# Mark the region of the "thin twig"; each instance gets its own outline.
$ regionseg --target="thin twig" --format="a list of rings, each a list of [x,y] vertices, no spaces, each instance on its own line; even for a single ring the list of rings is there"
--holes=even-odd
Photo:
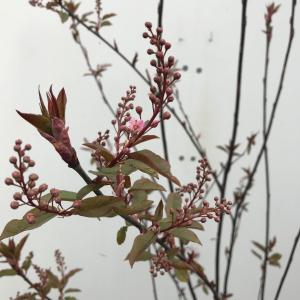
[[[266,206],[265,227],[265,245],[264,258],[262,266],[262,275],[260,289],[260,299],[264,300],[265,292],[265,287],[267,276],[267,272],[269,249],[270,224],[270,202],[271,198],[270,187],[270,174],[268,153],[268,149],[267,144],[264,152],[265,172],[266,194]],[[269,63],[270,43],[271,45],[272,28],[270,24],[266,23],[266,38],[265,61],[264,71],[263,86],[263,137],[265,140],[267,121],[267,105],[268,77]]]
[[[248,0],[242,0],[241,21],[241,26],[240,43],[239,50],[238,69],[237,73],[236,94],[235,104],[234,117],[232,132],[229,148],[228,158],[225,167],[222,186],[221,195],[222,200],[225,196],[226,190],[228,177],[231,167],[234,154],[239,122],[240,105],[241,99],[242,78],[243,64],[245,44],[246,31],[247,19],[247,8]],[[216,249],[215,262],[215,276],[216,288],[218,294],[219,292],[220,267],[221,243],[223,222],[223,216],[221,216],[220,221],[218,226],[217,237]]]
[[[192,285],[191,280],[192,279],[188,278],[188,282],[187,282],[191,295],[193,300],[197,300],[197,297],[195,293],[194,289]]]
[[[154,300],[158,300],[158,297],[157,288],[154,276],[150,273],[151,281],[152,289]],[[149,264],[151,267],[151,264],[149,260]]]
[[[293,246],[291,250],[287,264],[283,274],[280,281],[276,294],[274,300],[278,300],[279,298],[280,293],[285,280],[290,267],[292,262],[295,251],[296,251],[297,245],[300,239],[300,227],[298,231],[298,232],[295,238]]]
[[[275,117],[282,90],[289,58],[293,41],[294,35],[294,27],[295,11],[297,3],[297,0],[292,0],[292,3],[290,19],[290,29],[288,43],[285,55],[280,78],[278,88],[273,105],[264,140],[263,141],[262,145],[252,169],[251,173],[249,175],[247,183],[236,207],[235,214],[233,220],[230,242],[229,251],[227,261],[225,277],[224,288],[224,293],[227,293],[228,282],[230,271],[232,259],[233,251],[235,243],[235,239],[237,219],[241,208],[246,196],[252,185],[253,179],[255,175],[266,146],[271,132]]]

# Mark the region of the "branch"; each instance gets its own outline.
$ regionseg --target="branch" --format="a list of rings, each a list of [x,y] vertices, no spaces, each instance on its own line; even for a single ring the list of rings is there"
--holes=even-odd
[[[241,24],[240,45],[239,49],[238,70],[237,74],[236,95],[235,105],[234,118],[231,140],[230,139],[229,153],[224,172],[221,194],[221,199],[223,199],[225,195],[226,191],[228,176],[231,168],[233,156],[234,154],[238,128],[239,122],[239,117],[241,97],[242,78],[243,64],[244,53],[246,32],[247,18],[246,11],[247,13],[247,6],[248,0],[242,0],[242,11]],[[216,256],[215,258],[216,262],[215,269],[215,275],[216,287],[217,293],[219,293],[220,261],[221,242],[223,222],[223,216],[221,216],[217,234]]]
[[[294,254],[296,250],[296,248],[300,238],[300,227],[298,231],[298,232],[295,238],[293,246],[291,250],[287,264],[281,279],[275,296],[274,300],[278,300],[281,290],[285,280],[290,267],[293,259]]]
[[[294,35],[294,27],[295,11],[297,3],[297,0],[292,0],[292,3],[290,19],[290,29],[288,43],[284,60],[283,64],[280,78],[278,88],[271,112],[270,118],[264,138],[263,143],[260,150],[251,172],[248,178],[248,181],[241,196],[240,200],[237,205],[233,222],[231,236],[230,245],[227,262],[225,277],[224,289],[224,293],[228,292],[227,291],[228,281],[229,277],[235,240],[236,227],[238,215],[246,196],[252,185],[253,179],[255,175],[269,138],[274,121],[277,108],[280,98],[282,90],[289,58],[293,41]]]

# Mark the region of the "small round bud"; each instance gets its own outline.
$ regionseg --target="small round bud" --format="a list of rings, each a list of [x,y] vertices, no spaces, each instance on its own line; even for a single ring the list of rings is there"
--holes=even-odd
[[[16,180],[19,180],[21,177],[21,175],[19,171],[15,171],[12,173],[12,177]]]
[[[200,219],[201,224],[202,223],[205,223],[206,222],[206,218],[204,217]]]
[[[26,215],[26,219],[29,225],[30,224],[34,224],[36,222],[36,218],[34,214],[33,213],[29,213]]]
[[[43,184],[39,186],[39,192],[41,193],[45,192],[48,188],[48,185],[47,184]]]
[[[21,139],[17,139],[15,142],[16,145],[21,145],[22,144],[22,140]]]
[[[141,106],[137,106],[135,109],[137,114],[140,115],[141,115],[143,110]]]
[[[161,34],[163,32],[163,28],[162,27],[158,27],[156,30],[157,34]]]
[[[117,121],[115,119],[110,122],[112,123],[110,124],[115,125]]]
[[[152,27],[152,23],[150,22],[145,22],[145,27],[149,29],[153,28]]]
[[[14,156],[13,156],[9,158],[9,162],[12,164],[16,164],[17,162],[17,158]]]
[[[171,114],[167,111],[163,112],[163,115],[162,116],[164,120],[167,120],[171,118]]]
[[[22,194],[20,192],[16,192],[16,194],[15,192],[13,196],[14,200],[21,200],[22,198]]]
[[[174,100],[174,98],[171,94],[169,97],[168,95],[167,101],[169,102],[173,102]]]
[[[31,151],[32,147],[30,144],[26,144],[25,146],[25,150],[29,151],[30,149]]]
[[[173,89],[170,87],[169,86],[166,90],[166,93],[169,97],[169,95],[173,94]]]
[[[30,161],[30,157],[28,156],[24,156],[23,160],[25,163],[29,163]]]
[[[168,65],[171,66],[174,64],[175,60],[174,56],[169,56],[168,59]]]
[[[181,78],[181,74],[179,72],[175,72],[173,76],[175,80],[179,80]]]
[[[142,36],[144,37],[142,38],[148,38],[149,36],[150,35],[146,32],[144,32]]]
[[[31,181],[35,181],[39,179],[37,178],[39,178],[37,174],[33,173],[34,174],[30,174],[29,178]]]
[[[14,200],[15,201],[11,201],[10,206],[12,209],[16,209],[20,206],[19,202]]]
[[[153,50],[149,48],[148,50],[147,48],[147,54],[150,55],[154,54],[154,51]]]
[[[155,61],[154,59],[150,61],[150,65],[156,67],[157,64],[156,59]]]
[[[59,192],[61,191],[57,190],[59,189],[53,188],[51,190],[50,188],[50,193],[52,197],[57,198],[55,197],[59,197]]]
[[[164,55],[162,51],[157,51],[156,53],[156,57],[160,59],[163,59]]]
[[[5,184],[8,185],[12,185],[13,183],[13,182],[12,178],[6,178],[5,180]]]
[[[30,160],[29,164],[28,162],[29,167],[34,167],[35,165],[35,161],[31,160]]]
[[[80,208],[81,204],[81,200],[75,200],[73,203],[73,207],[76,208]]]
[[[20,152],[21,150],[21,146],[18,144],[16,144],[13,149],[15,150],[13,151]]]
[[[171,44],[168,42],[166,42],[165,45],[166,50],[170,49],[171,48]]]

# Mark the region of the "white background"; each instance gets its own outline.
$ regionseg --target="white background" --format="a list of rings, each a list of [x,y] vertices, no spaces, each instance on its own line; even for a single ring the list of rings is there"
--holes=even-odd
[[[79,49],[74,43],[66,24],[62,25],[56,15],[30,6],[26,1],[2,1],[0,16],[1,45],[0,66],[1,115],[0,122],[0,174],[1,182],[12,172],[8,160],[14,140],[19,137],[33,145],[31,156],[35,159],[41,182],[46,182],[52,187],[77,191],[84,183],[72,170],[68,169],[48,143],[28,124],[15,113],[16,108],[25,112],[38,112],[38,85],[44,94],[52,83],[56,92],[64,85],[68,98],[67,121],[74,146],[79,149],[84,137],[95,139],[98,130],[104,130],[109,127],[111,116],[101,99],[92,78],[83,77],[86,67]],[[216,169],[226,156],[214,146],[227,143],[231,134],[240,26],[240,1],[194,0],[186,1],[170,0],[165,3],[164,18],[166,37],[173,45],[172,51],[179,60],[179,66],[188,65],[188,71],[184,72],[179,86],[182,100],[196,130],[201,133],[202,140]],[[153,299],[147,264],[136,264],[132,271],[124,258],[129,250],[136,231],[132,228],[125,244],[119,248],[115,241],[116,232],[122,224],[122,220],[96,220],[74,217],[67,219],[56,219],[31,233],[26,251],[34,250],[36,263],[46,267],[54,265],[53,253],[56,248],[61,249],[70,267],[82,267],[83,271],[72,280],[71,286],[83,289],[78,299],[88,300],[105,299]],[[283,92],[270,143],[271,182],[272,188],[271,236],[277,235],[278,243],[275,249],[283,254],[281,269],[269,267],[266,295],[266,299],[273,299],[295,235],[299,226],[299,188],[300,163],[297,150],[300,144],[299,122],[300,118],[299,95],[299,32],[300,19],[296,13],[296,34]],[[240,126],[238,141],[244,144],[249,133],[261,132],[262,84],[265,37],[262,31],[264,24],[265,1],[253,0],[249,4]],[[264,241],[264,227],[265,197],[263,172],[259,172],[249,198],[249,212],[244,215],[233,262],[231,281],[229,288],[234,294],[233,299],[251,300],[257,297],[260,275],[260,266],[258,261],[250,252],[252,240]],[[103,29],[102,34],[110,41],[116,39],[121,50],[132,58],[136,50],[140,53],[138,67],[143,71],[148,65],[148,57],[144,55],[147,45],[141,34],[144,30],[143,24],[146,19],[156,23],[156,1],[116,1],[103,1],[104,12],[116,12],[118,16],[113,21],[114,27]],[[89,47],[93,63],[111,63],[112,67],[106,72],[103,81],[108,98],[115,105],[131,83],[137,86],[139,104],[147,105],[147,90],[145,84],[111,51],[83,30],[83,40]],[[171,119],[167,125],[170,157],[174,172],[183,183],[192,179],[195,166],[189,157],[196,154],[175,120]],[[291,1],[284,0],[274,23],[274,37],[271,54],[269,101],[273,101],[277,86],[288,34],[288,19]],[[211,279],[214,275],[213,270],[216,223],[206,225],[206,231],[199,236],[203,243],[200,259]],[[281,299],[296,299],[299,294],[300,257],[299,248],[282,292]],[[0,225],[1,229],[10,219],[21,217],[25,211],[11,211],[9,205],[14,189],[0,184]],[[4,300],[26,288],[23,282],[16,278],[0,279],[0,298]],[[176,299],[176,290],[166,275],[158,279],[159,299]],[[229,184],[232,191],[242,175],[241,166],[249,167],[254,160],[254,156],[244,159],[241,165],[235,167]],[[77,150],[84,168],[89,169],[89,158],[86,152]],[[94,1],[84,1],[82,9],[87,10],[94,7]],[[150,144],[158,152],[162,152],[158,141]],[[178,157],[182,154],[187,158],[184,162],[179,162]],[[200,75],[195,72],[198,66],[204,70]],[[223,240],[223,246],[228,245],[226,233]],[[212,32],[213,42],[208,41]]]

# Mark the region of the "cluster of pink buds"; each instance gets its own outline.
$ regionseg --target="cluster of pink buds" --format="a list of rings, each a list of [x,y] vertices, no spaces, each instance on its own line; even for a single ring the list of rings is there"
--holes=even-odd
[[[265,20],[266,30],[263,32],[265,32],[269,41],[272,39],[272,33],[273,29],[272,22],[273,16],[278,10],[280,6],[281,5],[275,5],[274,2],[266,6],[267,10],[267,13],[266,11],[264,18],[265,16]]]
[[[174,72],[175,58],[172,56],[167,56],[167,51],[171,48],[171,44],[162,38],[163,29],[159,26],[154,33],[152,29],[152,25],[150,22],[146,22],[145,25],[148,31],[143,33],[143,38],[150,38],[150,44],[156,48],[154,50],[150,48],[147,51],[148,54],[156,57],[150,61],[150,65],[155,68],[156,74],[153,80],[157,86],[151,86],[150,89],[149,98],[152,104],[153,111],[162,110],[166,104],[173,101],[174,99],[172,86],[174,82],[180,79],[181,75],[179,72]],[[166,111],[162,113],[162,119],[169,119],[172,115]],[[157,119],[156,123],[160,122]]]
[[[159,250],[161,251],[157,251],[157,254],[151,258],[151,260],[150,273],[151,273],[153,277],[157,277],[158,273],[161,275],[164,275],[165,273],[170,271],[172,267],[168,259],[165,251],[163,250]]]
[[[9,160],[16,170],[12,172],[11,177],[7,177],[5,181],[6,184],[15,186],[21,189],[21,192],[14,192],[13,199],[10,204],[12,209],[16,209],[21,206],[26,205],[37,208],[43,211],[55,213],[64,216],[71,215],[70,209],[74,206],[72,206],[65,210],[62,206],[60,196],[59,197],[60,190],[53,188],[50,191],[50,195],[47,199],[42,197],[44,192],[48,191],[48,185],[44,183],[40,185],[36,185],[39,178],[37,174],[33,173],[29,174],[27,181],[25,178],[25,173],[29,168],[33,167],[36,163],[25,153],[31,149],[31,145],[27,144],[22,148],[22,141],[19,139],[15,141],[14,150],[17,154],[17,156],[11,156]],[[32,224],[35,223],[35,217],[33,213],[28,213],[26,216],[28,223]]]

